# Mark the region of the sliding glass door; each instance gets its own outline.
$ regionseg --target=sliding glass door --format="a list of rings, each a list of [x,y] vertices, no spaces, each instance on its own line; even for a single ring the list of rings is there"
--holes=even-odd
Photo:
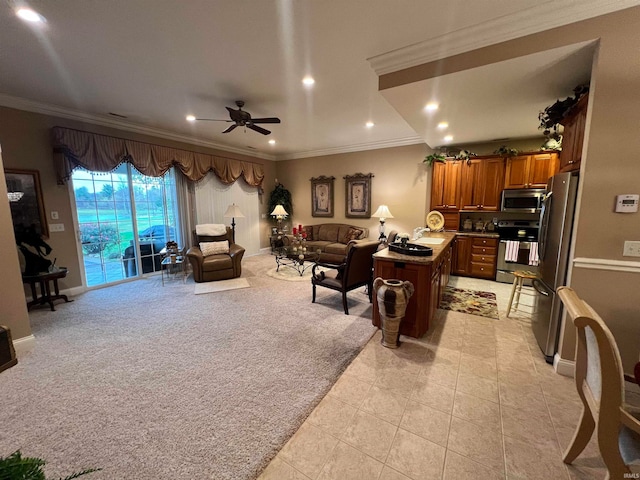
[[[127,278],[160,271],[162,256],[161,251],[169,239],[179,241],[178,219],[176,212],[176,183],[172,170],[163,177],[147,177],[124,162],[114,171],[106,173],[75,170],[72,176],[80,241],[87,286],[92,287],[120,281]]]

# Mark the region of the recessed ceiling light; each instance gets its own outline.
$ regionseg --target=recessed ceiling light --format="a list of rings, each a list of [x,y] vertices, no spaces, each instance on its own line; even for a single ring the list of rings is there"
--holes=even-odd
[[[438,109],[439,107],[438,103],[432,102],[431,102],[427,104],[426,103],[425,110],[430,111],[434,111]]]
[[[449,142],[453,140],[453,136],[452,135],[448,135],[444,137],[444,140],[447,142]]]
[[[16,15],[22,19],[29,22],[38,23],[43,23],[46,21],[44,17],[35,11],[31,9],[27,8],[21,8],[16,11]]]
[[[315,80],[310,76],[305,76],[302,81],[304,85],[309,86],[313,85],[315,82]]]
[[[447,122],[439,122],[437,126],[438,129],[443,130],[447,128],[449,126]]]
[[[186,118],[186,120],[190,122],[194,122],[196,119],[196,117],[192,115],[187,115]]]
[[[274,145],[276,144],[276,141],[274,139],[270,139],[268,142],[269,144]]]
[[[372,128],[375,124],[373,122],[369,121],[370,122],[366,122],[365,126],[368,128]]]

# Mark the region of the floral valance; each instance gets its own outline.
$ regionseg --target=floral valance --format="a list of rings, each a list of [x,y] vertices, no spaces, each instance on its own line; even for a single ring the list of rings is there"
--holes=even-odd
[[[74,169],[80,167],[92,171],[107,172],[114,169],[123,162],[129,162],[144,175],[157,177],[163,175],[173,166],[178,167],[186,177],[193,181],[201,180],[211,170],[225,184],[232,184],[241,176],[248,185],[260,187],[264,178],[264,170],[262,165],[256,163],[178,149],[60,127],[52,127],[54,162],[58,183],[62,184],[69,179]]]

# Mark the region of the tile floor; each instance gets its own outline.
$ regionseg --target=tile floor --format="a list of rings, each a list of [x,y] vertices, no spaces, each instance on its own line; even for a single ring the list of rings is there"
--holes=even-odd
[[[496,292],[500,314],[499,320],[441,310],[429,332],[421,340],[402,337],[403,343],[397,351],[380,346],[380,331],[374,336],[304,423],[263,472],[259,480],[308,480],[509,479],[603,479],[606,471],[593,441],[571,467],[562,463],[562,454],[572,437],[581,409],[573,380],[556,374],[544,360],[529,327],[524,308],[515,318],[504,318],[511,285],[452,276],[452,286]]]

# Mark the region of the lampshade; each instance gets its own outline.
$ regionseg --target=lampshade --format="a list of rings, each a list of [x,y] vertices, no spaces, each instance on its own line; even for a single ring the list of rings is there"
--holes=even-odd
[[[245,217],[240,210],[239,207],[234,204],[233,204],[228,207],[228,208],[224,214],[224,218],[243,218]]]
[[[386,205],[380,205],[372,216],[373,217],[384,219],[385,218],[394,218],[393,216]]]
[[[281,204],[278,204],[269,215],[277,217],[283,217],[281,218],[288,216],[287,212]]]

